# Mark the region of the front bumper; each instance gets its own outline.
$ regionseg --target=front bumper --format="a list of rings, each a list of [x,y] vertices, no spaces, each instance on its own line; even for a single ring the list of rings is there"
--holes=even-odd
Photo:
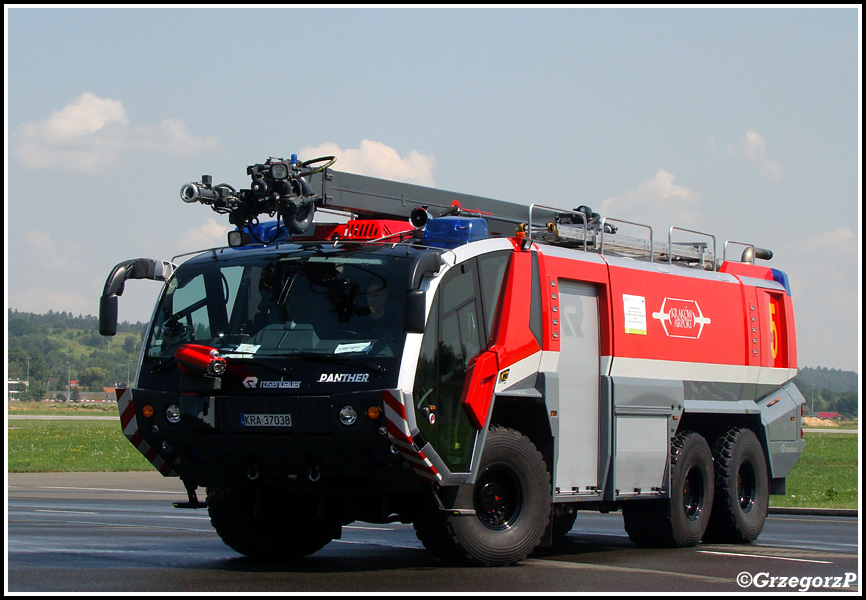
[[[410,492],[418,490],[419,480],[399,453],[393,447],[385,429],[384,417],[367,417],[368,406],[377,406],[383,416],[380,390],[327,396],[255,395],[184,395],[135,389],[128,390],[121,410],[131,421],[124,430],[128,437],[164,475],[179,475],[186,483],[202,487],[239,485],[254,481],[259,485],[285,486],[383,492]],[[358,415],[356,422],[347,426],[340,421],[339,412],[350,405]]]

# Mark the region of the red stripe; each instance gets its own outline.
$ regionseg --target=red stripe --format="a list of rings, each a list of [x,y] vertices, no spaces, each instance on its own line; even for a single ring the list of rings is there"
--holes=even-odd
[[[421,470],[421,471],[429,473],[433,475],[437,475],[438,471],[432,465],[428,465],[424,464],[425,465],[412,465],[416,471]]]
[[[425,465],[426,470],[435,474],[438,474],[438,470],[431,464],[429,465]],[[423,460],[428,461],[427,457],[422,453],[424,452],[419,451],[418,454]]]
[[[405,407],[394,395],[384,389],[382,392],[383,401],[395,412],[396,412],[401,419],[406,420],[406,416]]]
[[[409,444],[413,443],[411,438],[404,433],[397,425],[390,421],[386,421],[386,427],[391,437],[395,438],[399,441]]]
[[[125,429],[128,424],[135,418],[135,409],[134,405],[132,401],[130,401],[122,413],[120,417],[122,429]]]

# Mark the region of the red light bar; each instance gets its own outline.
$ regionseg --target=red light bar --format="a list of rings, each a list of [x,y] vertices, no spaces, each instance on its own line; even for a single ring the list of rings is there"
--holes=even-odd
[[[406,232],[406,233],[414,231],[414,227],[408,221],[390,220],[352,220],[346,223],[342,229],[338,229],[334,234],[339,240],[362,241],[367,241],[394,236]]]

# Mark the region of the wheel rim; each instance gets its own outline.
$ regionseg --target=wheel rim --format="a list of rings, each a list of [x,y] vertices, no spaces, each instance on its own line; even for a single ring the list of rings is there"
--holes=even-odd
[[[515,522],[521,510],[523,502],[522,490],[518,480],[514,473],[501,467],[491,467],[484,472],[476,483],[474,495],[476,514],[481,523],[491,530],[501,531],[510,528]]]
[[[693,466],[688,472],[684,481],[683,494],[683,506],[685,514],[689,520],[693,521],[698,519],[701,513],[704,500],[704,479],[699,466]]]
[[[740,508],[744,512],[749,512],[754,507],[757,486],[755,472],[751,464],[745,462],[740,465],[737,474],[737,495]]]

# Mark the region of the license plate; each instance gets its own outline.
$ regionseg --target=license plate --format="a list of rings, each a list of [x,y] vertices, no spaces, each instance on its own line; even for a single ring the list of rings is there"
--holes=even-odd
[[[240,425],[243,427],[254,427],[258,426],[273,427],[292,427],[292,419],[290,414],[240,414]]]

